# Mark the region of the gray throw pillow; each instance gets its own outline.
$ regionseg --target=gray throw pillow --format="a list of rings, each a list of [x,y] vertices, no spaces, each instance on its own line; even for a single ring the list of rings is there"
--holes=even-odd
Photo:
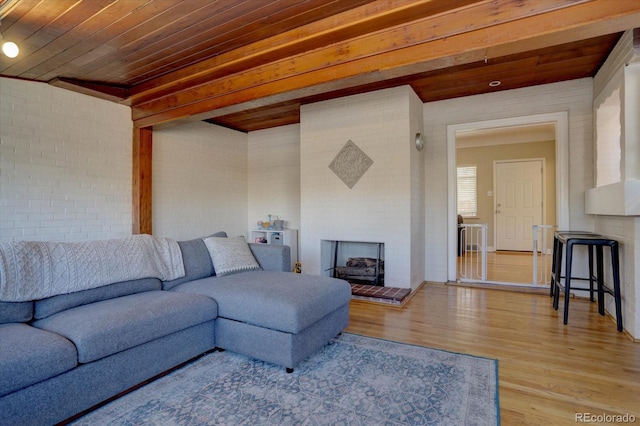
[[[202,237],[191,240],[183,241],[178,241],[181,250],[185,272],[185,276],[171,281],[163,281],[162,286],[163,290],[168,290],[180,284],[191,281],[215,275],[215,271],[208,251],[203,241],[206,237]],[[227,237],[226,232],[218,232],[208,237]]]
[[[261,270],[260,266],[253,255],[248,245],[243,237],[224,238],[216,237],[210,237],[203,239],[210,255],[217,276],[222,276],[246,271]]]

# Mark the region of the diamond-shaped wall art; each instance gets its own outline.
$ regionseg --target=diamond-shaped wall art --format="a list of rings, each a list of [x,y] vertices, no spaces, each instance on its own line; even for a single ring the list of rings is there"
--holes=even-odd
[[[329,167],[350,189],[354,186],[366,172],[373,163],[373,162],[356,144],[349,140],[340,151],[329,165]]]

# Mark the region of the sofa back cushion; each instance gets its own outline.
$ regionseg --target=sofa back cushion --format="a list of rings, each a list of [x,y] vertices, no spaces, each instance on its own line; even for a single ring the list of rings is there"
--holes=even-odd
[[[208,250],[203,239],[209,237],[204,237],[191,240],[178,242],[182,253],[185,276],[171,281],[163,281],[162,286],[163,290],[168,290],[182,283],[204,278],[215,275],[215,270]],[[221,237],[227,237],[226,232],[218,232],[210,236]]]
[[[43,319],[59,312],[79,306],[127,295],[148,291],[161,289],[161,281],[156,278],[145,278],[141,279],[120,282],[87,290],[61,295],[54,296],[44,299],[35,302],[34,319]]]
[[[26,302],[0,302],[0,324],[9,323],[29,322],[33,316],[33,302],[30,301]]]

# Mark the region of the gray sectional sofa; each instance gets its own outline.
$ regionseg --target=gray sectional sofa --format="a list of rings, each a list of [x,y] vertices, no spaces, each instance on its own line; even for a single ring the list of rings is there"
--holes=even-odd
[[[61,422],[168,370],[216,348],[232,351],[282,366],[289,372],[303,360],[324,345],[348,325],[351,290],[348,283],[336,279],[288,272],[290,263],[289,246],[248,244],[260,269],[217,276],[204,239],[200,239],[178,242],[186,275],[170,281],[148,278],[112,283],[99,287],[32,301],[0,302],[0,425],[47,425]]]

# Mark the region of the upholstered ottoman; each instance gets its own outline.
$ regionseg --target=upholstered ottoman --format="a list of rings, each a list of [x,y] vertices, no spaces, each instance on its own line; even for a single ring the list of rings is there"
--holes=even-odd
[[[250,271],[220,277],[216,276],[189,282],[174,287],[172,291],[204,294],[214,299],[218,305],[218,316],[215,329],[217,347],[283,366],[290,372],[303,360],[324,345],[348,326],[351,291],[350,285],[345,281],[332,278],[273,271]]]

